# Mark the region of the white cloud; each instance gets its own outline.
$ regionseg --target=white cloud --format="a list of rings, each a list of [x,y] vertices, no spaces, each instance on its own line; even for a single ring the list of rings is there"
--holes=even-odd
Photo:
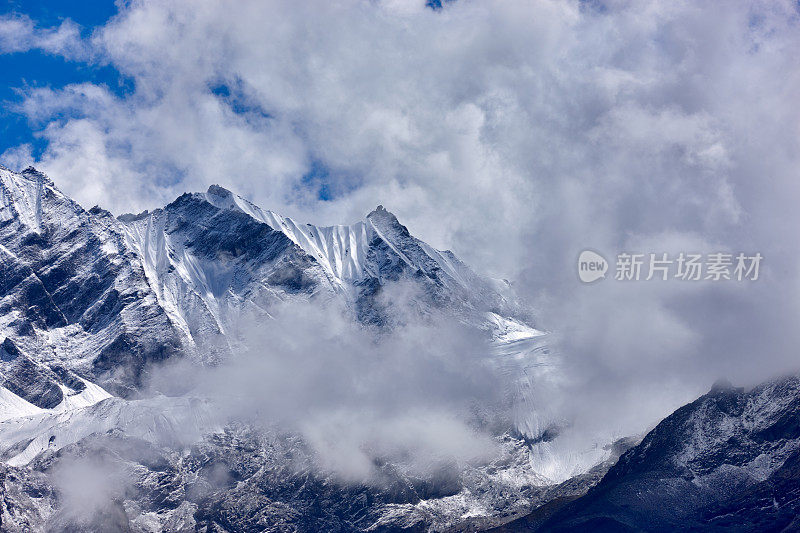
[[[24,15],[9,14],[11,15],[0,15],[0,54],[22,52],[34,49],[39,49],[48,53],[64,56],[73,59],[86,59],[88,50],[81,38],[80,29],[75,23],[68,19],[63,21],[59,26],[48,28],[38,28],[30,18]]]
[[[219,366],[198,368],[185,359],[159,365],[150,372],[152,390],[170,394],[188,389],[209,401],[220,426],[241,420],[260,428],[279,428],[280,433],[292,432],[302,435],[313,451],[317,465],[350,481],[376,480],[375,459],[396,461],[399,467],[420,476],[452,462],[464,463],[490,458],[497,453],[497,443],[492,440],[490,431],[496,427],[512,428],[509,410],[519,377],[505,373],[487,361],[488,346],[482,334],[447,317],[429,316],[423,322],[404,299],[405,286],[386,287],[399,295],[386,303],[407,316],[408,321],[383,335],[350,321],[347,311],[335,305],[318,302],[286,304],[269,309],[274,319],[266,322],[245,317],[235,327],[242,332],[243,342],[236,354]]]
[[[49,147],[37,162],[64,189],[87,205],[98,203],[118,212],[158,206],[180,193],[220,183],[269,208],[312,222],[350,222],[382,202],[419,237],[454,251],[479,269],[517,279],[519,289],[537,302],[546,326],[564,332],[563,352],[573,364],[575,383],[599,404],[645,419],[694,395],[719,374],[754,377],[791,367],[798,338],[794,324],[800,312],[797,241],[800,155],[800,60],[797,4],[791,1],[735,2],[724,6],[691,2],[456,1],[435,12],[419,2],[236,2],[133,2],[91,38],[92,57],[106,61],[134,80],[135,93],[120,99],[91,84],[29,94],[21,109],[42,125]],[[578,252],[587,246],[610,253],[641,245],[650,251],[690,245],[728,250],[762,251],[767,271],[758,284],[717,286],[578,286],[573,269]],[[334,200],[320,201],[301,181],[315,161],[327,167]],[[7,48],[31,38],[31,21],[4,19],[1,42]],[[629,407],[634,389],[662,398],[645,414]],[[211,93],[219,85],[229,86],[228,98]],[[21,162],[25,149],[9,153]]]

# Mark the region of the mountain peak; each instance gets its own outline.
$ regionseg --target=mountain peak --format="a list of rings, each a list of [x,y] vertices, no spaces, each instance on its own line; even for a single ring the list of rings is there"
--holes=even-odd
[[[28,177],[42,178],[46,178],[46,174],[40,171],[33,166],[29,166],[19,173],[22,175]]]
[[[384,233],[384,237],[395,234],[403,238],[407,238],[411,237],[410,233],[406,227],[400,223],[397,217],[391,212],[385,209],[382,205],[377,205],[379,206],[366,217],[377,229]]]
[[[145,210],[137,214],[131,213],[125,213],[120,215],[116,217],[120,222],[127,223],[134,222],[145,218],[150,216],[151,212],[149,210]]]
[[[207,194],[216,196],[224,198],[230,198],[233,194],[232,192],[225,188],[216,184],[213,184],[208,187]]]
[[[382,220],[397,221],[397,217],[392,213],[385,209],[384,205],[378,205],[374,210],[367,215],[367,219],[375,219]]]

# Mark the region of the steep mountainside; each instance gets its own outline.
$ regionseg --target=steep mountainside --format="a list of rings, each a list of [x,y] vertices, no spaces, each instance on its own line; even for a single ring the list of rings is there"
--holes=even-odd
[[[69,381],[80,382],[76,376],[103,383],[108,389],[121,394],[129,394],[141,381],[141,373],[148,362],[162,360],[179,353],[182,347],[177,331],[150,288],[140,261],[126,245],[120,225],[110,214],[96,208],[88,212],[60,192],[45,175],[29,169],[18,175],[0,167],[0,335],[17,348],[7,351],[0,370],[7,376],[21,371],[48,374],[52,383],[65,386],[76,393]],[[38,407],[52,407],[59,394],[55,393],[41,397],[29,396]]]
[[[204,193],[185,194],[160,210],[116,217],[98,207],[87,211],[59,191],[48,177],[30,168],[21,173],[0,169],[0,531],[478,531],[497,527],[499,531],[800,531],[800,377],[785,378],[746,391],[722,385],[666,418],[637,445],[632,438],[559,454],[559,429],[534,400],[548,381],[560,379],[558,356],[549,350],[546,333],[536,330],[507,283],[480,277],[448,251],[438,251],[416,238],[382,206],[355,224],[325,227],[303,224],[262,209],[216,185]],[[481,363],[503,375],[503,414],[472,405],[469,419],[494,443],[494,456],[480,461],[444,462],[429,470],[414,469],[404,454],[370,453],[372,476],[354,483],[327,469],[302,432],[219,415],[224,408],[203,394],[161,395],[162,389],[143,387],[166,360],[190,363],[185,368],[215,368],[243,346],[242,324],[276,323],[272,313],[284,301],[323,306],[333,303],[373,339],[400,328],[407,319],[391,301],[397,287],[411,310],[427,320],[437,312],[481,330]]]
[[[545,515],[522,519],[505,527],[506,531],[766,531],[800,531],[800,377],[795,376],[767,383],[748,391],[720,384],[699,399],[681,408],[665,419],[643,439],[641,443],[623,455],[598,484],[583,497],[564,507],[547,520]]]
[[[415,238],[382,206],[355,225],[320,228],[300,224],[258,207],[216,185],[205,193],[185,194],[161,210],[117,217],[97,207],[87,211],[60,192],[48,177],[31,168],[18,174],[0,167],[0,333],[23,358],[12,367],[5,363],[5,374],[37,372],[51,380],[50,391],[17,394],[39,407],[50,408],[59,398],[57,389],[84,378],[126,398],[136,394],[150,363],[176,356],[192,357],[202,363],[218,361],[238,342],[241,318],[268,319],[271,305],[293,299],[339,299],[361,323],[388,327],[394,319],[380,294],[387,282],[406,281],[416,287],[418,308],[444,308],[461,319],[485,328],[502,344],[510,333],[515,341],[536,338],[542,334],[524,323],[529,318],[514,301],[509,288],[476,275],[449,252],[440,252]]]
[[[116,217],[98,207],[86,211],[60,191],[48,177],[30,168],[19,174],[0,167],[0,456],[3,462],[2,528],[9,531],[30,528],[160,530],[178,522],[212,530],[244,530],[265,520],[289,529],[424,529],[432,526],[476,528],[500,523],[528,511],[527,494],[548,481],[533,471],[531,455],[523,437],[537,438],[547,424],[536,417],[529,394],[534,383],[557,371],[557,357],[547,349],[545,334],[530,326],[530,316],[515,300],[508,283],[479,277],[450,252],[439,251],[412,236],[396,217],[381,206],[353,225],[315,227],[266,211],[216,185],[204,193],[185,194],[160,210]],[[410,308],[421,316],[438,311],[483,331],[491,346],[487,362],[518,379],[506,394],[517,406],[513,435],[498,435],[504,454],[495,464],[440,472],[429,478],[416,478],[398,466],[386,463],[380,484],[353,488],[314,468],[294,472],[298,465],[316,461],[297,436],[220,426],[201,399],[142,395],[144,384],[162,361],[179,358],[199,366],[216,365],[234,352],[241,341],[241,325],[272,319],[270,310],[279,303],[293,301],[324,305],[333,302],[369,331],[390,331],[407,319],[392,306],[390,285],[398,285]],[[60,470],[82,457],[104,457],[100,443],[132,478],[136,490],[103,509],[94,524],[72,523],[57,482]],[[241,484],[193,488],[207,475],[215,476],[228,471]],[[330,513],[318,510],[320,497],[332,507]],[[188,441],[201,443],[180,452]]]

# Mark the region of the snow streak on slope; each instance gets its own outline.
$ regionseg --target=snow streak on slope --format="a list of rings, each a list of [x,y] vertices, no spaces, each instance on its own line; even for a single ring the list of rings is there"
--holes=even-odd
[[[6,221],[18,217],[28,227],[35,231],[39,231],[41,222],[42,212],[41,198],[43,193],[43,184],[44,176],[36,172],[26,172],[22,174],[16,174],[0,166],[0,221]]]
[[[331,276],[335,280],[339,283],[361,279],[365,274],[367,254],[370,242],[377,232],[370,222],[360,222],[350,225],[341,225],[325,227],[318,227],[307,224],[297,224],[291,218],[279,216],[271,211],[262,212],[263,220],[274,228],[284,233],[294,242],[317,259]]]
[[[396,218],[380,206],[363,220],[349,225],[319,226],[297,223],[292,219],[259,207],[221,187],[212,186],[205,195],[209,202],[223,209],[237,209],[283,233],[307,253],[314,257],[324,268],[333,282],[340,286],[370,277],[380,277],[381,273],[370,262],[370,250],[376,237],[382,241],[408,266],[415,270],[434,265],[439,268],[453,281],[462,288],[467,288],[471,278],[477,277],[448,251],[442,252],[408,235],[401,237],[420,249],[412,258],[402,249],[397,235],[392,235],[393,225],[398,225]]]
[[[221,332],[220,312],[213,291],[209,289],[207,278],[197,267],[196,262],[183,251],[180,241],[172,247],[165,230],[165,214],[160,210],[134,218],[128,219],[123,227],[127,244],[136,252],[140,259],[149,285],[155,292],[159,303],[175,326],[190,344],[195,344],[195,336],[204,332],[215,334]],[[177,276],[166,276],[172,271],[176,272]]]
[[[365,273],[366,261],[370,241],[375,236],[375,228],[368,222],[360,222],[350,225],[341,225],[325,227],[318,227],[308,224],[300,224],[291,219],[261,208],[234,194],[218,186],[211,186],[206,194],[208,201],[218,207],[225,209],[237,209],[283,233],[306,252],[313,256],[325,270],[333,281],[340,288],[344,288],[344,282],[362,279]]]

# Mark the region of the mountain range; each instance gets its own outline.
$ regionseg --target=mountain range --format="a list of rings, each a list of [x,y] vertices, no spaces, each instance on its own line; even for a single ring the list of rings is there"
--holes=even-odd
[[[559,357],[510,283],[478,275],[449,251],[438,251],[413,235],[381,205],[356,224],[320,227],[295,221],[259,207],[216,184],[203,193],[186,193],[159,210],[115,216],[99,207],[86,210],[62,192],[47,176],[31,167],[19,173],[0,168],[0,528],[5,531],[476,531],[499,527],[505,531],[730,529],[744,531],[797,530],[800,385],[795,377],[778,380],[747,391],[722,385],[667,418],[646,435],[617,440],[571,455],[559,454],[559,433],[565,424],[548,416],[535,390],[560,377]],[[320,468],[303,435],[217,418],[214,405],[202,396],[170,394],[154,385],[161,370],[177,360],[195,368],[215,368],[248,348],[243,325],[269,323],[278,307],[293,304],[340,310],[347,320],[379,337],[401,328],[410,317],[424,321],[441,314],[479,333],[487,344],[486,364],[508,378],[502,396],[507,416],[477,407],[476,424],[491,428],[495,454],[483,461],[440,465],[421,473],[378,455],[373,458],[377,479],[346,481]],[[87,500],[80,487],[97,485],[87,461],[113,482]],[[402,311],[393,300],[395,287],[403,287]]]

